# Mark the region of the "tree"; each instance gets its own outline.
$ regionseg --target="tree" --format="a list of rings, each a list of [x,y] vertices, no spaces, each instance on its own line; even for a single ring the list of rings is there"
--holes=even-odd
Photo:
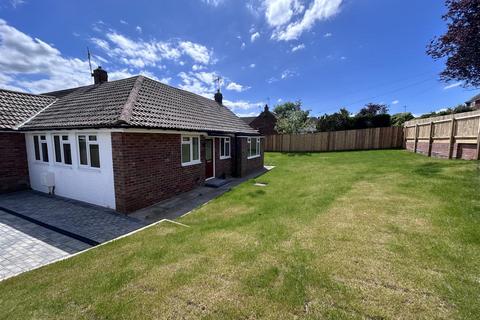
[[[309,112],[301,109],[302,104],[300,100],[296,102],[286,102],[280,105],[278,105],[274,108],[274,112],[277,116],[276,130],[280,133],[287,134],[300,133],[305,128],[310,125]]]
[[[357,115],[360,116],[375,116],[381,114],[387,114],[388,112],[388,108],[385,104],[381,104],[369,103],[363,107],[358,113]]]
[[[369,103],[362,108],[355,116],[353,119],[353,127],[356,129],[360,129],[376,127],[389,127],[391,124],[391,117],[388,113],[388,108],[385,104],[381,104]]]
[[[330,115],[325,114],[318,119],[317,130],[322,132],[329,131],[333,131],[346,130],[351,129],[352,125],[352,120],[349,111],[345,108],[341,108],[340,111]]]
[[[392,115],[391,119],[392,125],[393,126],[401,127],[407,121],[414,119],[414,116],[409,112],[402,112],[404,113],[399,113]]]
[[[446,0],[446,4],[448,11],[442,18],[447,24],[448,31],[443,35],[439,37],[435,37],[427,47],[427,53],[436,60],[446,58],[446,65],[445,70],[440,73],[441,79],[447,82],[452,80],[459,81],[463,81],[465,86],[472,86],[476,87],[480,86],[480,0]]]

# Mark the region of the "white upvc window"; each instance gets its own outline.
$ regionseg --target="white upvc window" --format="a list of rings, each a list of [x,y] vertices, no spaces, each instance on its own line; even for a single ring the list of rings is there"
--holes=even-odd
[[[96,134],[81,134],[77,136],[78,146],[79,165],[82,167],[100,168],[100,152],[98,140]]]
[[[48,163],[49,161],[48,150],[48,146],[47,142],[46,135],[34,135],[33,138],[34,146],[34,150],[35,160],[44,162]]]
[[[68,134],[53,134],[54,159],[55,163],[60,164],[68,165],[72,165],[72,158],[71,145]]]
[[[193,165],[201,163],[200,158],[200,136],[182,136],[181,147],[181,161],[183,166]]]
[[[231,139],[228,137],[224,137],[226,138],[220,138],[220,159],[229,159],[231,156]]]
[[[247,138],[248,154],[248,159],[250,159],[260,157],[260,138]]]

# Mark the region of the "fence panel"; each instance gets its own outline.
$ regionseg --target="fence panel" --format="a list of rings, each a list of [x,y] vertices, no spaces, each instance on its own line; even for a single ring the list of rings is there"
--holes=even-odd
[[[270,135],[265,137],[265,151],[288,152],[311,152],[334,151],[356,150],[385,149],[401,148],[404,142],[403,135],[403,128],[399,127],[387,127],[383,128],[374,128],[342,131],[330,132],[323,132],[308,134],[300,134]]]
[[[480,111],[473,111],[464,113],[421,119],[412,120],[405,123],[405,139],[406,149],[417,153],[421,153],[430,156],[449,158],[458,158],[472,160],[480,160]]]

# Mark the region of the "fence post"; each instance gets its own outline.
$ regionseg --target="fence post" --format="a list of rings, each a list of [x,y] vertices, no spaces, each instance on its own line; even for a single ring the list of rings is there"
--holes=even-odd
[[[418,140],[419,128],[418,124],[415,124],[415,129],[414,146],[414,153],[418,152],[417,151]]]
[[[433,121],[430,122],[429,138],[428,155],[428,157],[432,157],[431,156],[433,141]]]
[[[452,118],[450,132],[449,145],[449,149],[448,158],[451,159],[452,159],[453,155],[454,137],[455,129],[455,118]]]
[[[480,160],[480,116],[479,118],[479,125],[477,137],[477,143],[476,156],[476,160]]]

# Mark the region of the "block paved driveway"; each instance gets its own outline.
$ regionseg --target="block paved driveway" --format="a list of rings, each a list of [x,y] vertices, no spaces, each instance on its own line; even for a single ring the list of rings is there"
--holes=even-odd
[[[110,210],[71,200],[48,196],[31,191],[24,191],[0,195],[0,280],[41,266],[86,249],[96,244],[110,240],[145,226],[145,222],[118,214]]]

